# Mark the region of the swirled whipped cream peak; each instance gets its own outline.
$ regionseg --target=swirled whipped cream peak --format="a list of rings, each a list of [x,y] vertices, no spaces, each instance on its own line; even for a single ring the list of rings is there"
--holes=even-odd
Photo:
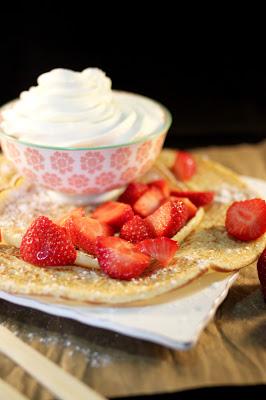
[[[25,142],[49,146],[76,147],[87,147],[104,146],[127,143],[148,135],[162,128],[165,123],[165,112],[161,106],[152,100],[142,96],[131,93],[115,91],[111,88],[111,80],[98,68],[88,68],[80,72],[59,68],[43,74],[37,80],[38,85],[31,88],[27,91],[22,92],[19,98],[5,107],[2,113],[3,120],[1,126],[4,132]]]

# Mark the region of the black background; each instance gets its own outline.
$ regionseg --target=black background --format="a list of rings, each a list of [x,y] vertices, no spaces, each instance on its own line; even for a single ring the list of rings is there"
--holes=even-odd
[[[0,17],[0,105],[18,96],[20,92],[35,84],[38,75],[56,67],[70,68],[79,71],[89,66],[96,66],[106,71],[113,81],[113,88],[141,93],[157,100],[166,105],[173,114],[173,123],[166,141],[166,145],[184,148],[190,148],[200,146],[229,144],[247,142],[257,142],[265,138],[266,126],[266,87],[265,38],[259,33],[254,34],[253,24],[260,26],[258,19],[259,10],[255,19],[250,15],[244,19],[240,11],[233,17],[231,8],[226,10],[226,15],[218,24],[218,17],[221,13],[221,9],[196,10],[194,4],[188,4],[188,11],[184,12],[164,2],[153,3],[144,10],[144,1],[140,3],[128,1],[119,3],[110,2],[111,10],[107,8],[107,3],[100,2],[97,10],[91,8],[93,3],[80,3],[63,4],[56,12],[54,3],[34,2],[29,13],[25,3],[13,6],[13,10],[9,12],[1,10]],[[171,398],[195,398],[202,394],[208,399],[220,394],[225,397],[233,393],[243,395],[248,389],[253,398],[261,398],[261,394],[266,392],[264,387],[238,389],[224,388],[173,394]],[[238,21],[242,21],[242,27],[238,26]],[[165,394],[159,398],[167,398]]]
[[[113,81],[113,88],[137,92],[153,98],[165,104],[172,112],[174,121],[165,144],[177,147],[188,147],[246,142],[257,142],[265,138],[266,124],[266,68],[264,56],[264,46],[258,47],[258,37],[252,38],[249,24],[236,29],[234,34],[228,33],[228,19],[223,20],[222,28],[215,29],[217,22],[213,17],[211,26],[207,26],[197,15],[197,11],[185,16],[177,10],[168,7],[162,8],[162,3],[153,6],[153,12],[145,12],[142,4],[127,2],[120,6],[120,15],[108,10],[102,3],[98,10],[90,10],[90,2],[87,10],[83,7],[65,7],[56,12],[53,7],[36,4],[40,9],[29,15],[22,6],[19,11],[1,14],[0,75],[0,104],[16,97],[21,91],[36,83],[37,75],[56,67],[61,67],[81,70],[89,66],[96,66],[106,71]]]

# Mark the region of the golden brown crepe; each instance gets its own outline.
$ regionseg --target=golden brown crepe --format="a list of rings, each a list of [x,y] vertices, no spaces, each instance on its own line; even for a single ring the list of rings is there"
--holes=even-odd
[[[217,190],[217,200],[203,212],[200,208],[197,214],[176,236],[182,242],[179,250],[170,266],[164,268],[152,267],[139,278],[128,281],[122,281],[109,278],[100,270],[96,270],[74,266],[59,268],[41,268],[22,261],[19,257],[19,251],[14,247],[4,244],[0,244],[0,289],[12,293],[32,295],[44,295],[86,302],[92,302],[112,304],[125,303],[140,300],[148,299],[171,290],[185,285],[211,269],[228,272],[237,270],[252,263],[262,251],[266,244],[266,234],[254,241],[242,242],[228,236],[224,224],[225,213],[230,203],[234,200],[255,196],[236,174],[218,164],[202,158],[197,158],[198,170],[197,174],[186,184],[177,181],[167,167],[171,165],[169,161],[174,154],[167,150],[162,152],[154,167],[142,180],[149,180],[162,177],[167,179],[171,184],[184,189],[205,190]],[[3,190],[0,194],[0,226],[16,227],[25,228],[32,218],[39,214],[44,214],[54,218],[58,217],[66,211],[67,207],[60,207],[49,203],[46,195],[37,188],[28,188],[23,180],[17,187]],[[24,191],[24,200],[19,194],[19,190]]]

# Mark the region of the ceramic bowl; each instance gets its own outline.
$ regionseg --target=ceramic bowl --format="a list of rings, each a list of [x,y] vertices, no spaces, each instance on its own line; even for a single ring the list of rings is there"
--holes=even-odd
[[[104,146],[93,148],[75,148],[53,147],[39,145],[27,143],[7,135],[2,131],[0,131],[0,138],[3,152],[7,158],[13,162],[20,173],[36,184],[47,188],[59,194],[73,196],[91,196],[96,198],[100,195],[125,186],[131,181],[136,179],[147,172],[151,167],[161,150],[168,130],[171,123],[171,116],[168,110],[162,106],[165,116],[164,126],[158,131],[152,133],[138,140],[120,145]]]

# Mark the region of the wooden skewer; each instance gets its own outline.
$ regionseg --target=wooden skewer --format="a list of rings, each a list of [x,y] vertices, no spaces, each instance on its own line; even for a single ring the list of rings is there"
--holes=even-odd
[[[84,384],[72,375],[67,372],[41,354],[18,338],[8,329],[0,324],[0,351],[17,363],[57,397],[62,400],[71,400],[75,399],[84,400],[104,400],[106,398]],[[25,397],[13,397],[14,400],[25,400]],[[13,399],[9,395],[2,399]]]
[[[25,396],[20,393],[15,389],[7,383],[1,379],[0,380],[0,400],[29,400]]]

